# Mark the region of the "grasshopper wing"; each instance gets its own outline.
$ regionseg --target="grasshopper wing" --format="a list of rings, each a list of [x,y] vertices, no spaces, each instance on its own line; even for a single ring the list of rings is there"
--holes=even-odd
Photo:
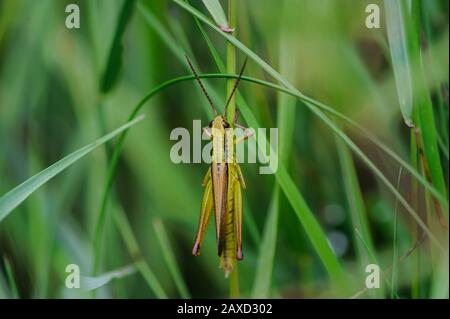
[[[203,182],[203,186],[205,186],[205,190],[203,195],[200,218],[198,229],[196,236],[195,243],[192,252],[193,255],[198,256],[200,253],[200,247],[204,238],[206,232],[207,226],[209,222],[213,205],[213,196],[211,174],[211,170],[209,169],[205,177]]]

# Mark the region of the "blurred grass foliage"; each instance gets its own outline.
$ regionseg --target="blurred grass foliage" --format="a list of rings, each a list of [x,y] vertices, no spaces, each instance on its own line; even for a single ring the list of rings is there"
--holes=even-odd
[[[32,176],[44,171],[63,157],[119,127],[142,112],[146,119],[115,140],[108,141],[49,181],[32,189],[24,203],[7,211],[0,206],[0,298],[153,297],[228,297],[229,282],[219,268],[213,227],[209,226],[200,257],[190,256],[202,197],[201,183],[207,164],[175,164],[170,161],[170,131],[177,126],[192,129],[193,118],[208,124],[213,114],[192,77],[160,84],[191,73],[183,55],[187,53],[200,73],[229,73],[231,60],[237,69],[248,54],[247,79],[241,82],[236,100],[241,123],[255,127],[279,127],[279,170],[276,175],[260,175],[256,164],[241,164],[248,187],[244,194],[244,260],[239,263],[239,285],[241,297],[332,298],[448,298],[448,0],[400,0],[396,6],[388,1],[291,0],[263,1],[236,1],[235,34],[223,33],[214,21],[227,23],[228,1],[119,0],[112,5],[110,0],[0,0],[0,204],[11,199],[9,192]],[[215,104],[223,108],[230,81],[217,75],[202,79]],[[65,288],[67,264],[77,264],[95,292]],[[380,264],[382,290],[365,290],[366,267],[370,263]],[[381,8],[380,30],[365,28],[366,6],[373,2]],[[81,29],[68,29],[65,25],[67,4],[78,3],[81,15]],[[251,83],[253,78],[279,84]]]

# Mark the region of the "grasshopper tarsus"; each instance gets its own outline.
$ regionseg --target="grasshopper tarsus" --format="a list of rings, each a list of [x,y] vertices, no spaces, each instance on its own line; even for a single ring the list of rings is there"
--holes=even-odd
[[[192,252],[193,255],[195,256],[199,256],[200,254],[200,246],[199,242],[195,242]]]
[[[236,256],[237,260],[243,260],[244,257],[242,252],[242,248],[240,246],[237,250]]]

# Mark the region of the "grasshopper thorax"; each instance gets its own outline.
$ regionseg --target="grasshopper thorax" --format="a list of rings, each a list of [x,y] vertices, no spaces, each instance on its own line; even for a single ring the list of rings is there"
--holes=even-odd
[[[234,160],[234,131],[229,124],[222,115],[218,115],[210,122],[209,126],[211,130],[211,134],[213,142],[212,153],[212,161],[217,164],[225,163],[232,163]]]

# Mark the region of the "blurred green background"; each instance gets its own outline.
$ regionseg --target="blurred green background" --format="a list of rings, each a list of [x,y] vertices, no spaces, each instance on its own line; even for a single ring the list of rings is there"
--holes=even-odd
[[[293,184],[287,185],[286,178],[258,174],[258,164],[241,164],[248,187],[244,194],[244,260],[238,263],[238,272],[232,279],[239,283],[240,297],[311,298],[448,298],[448,227],[438,224],[439,210],[448,223],[448,0],[399,1],[404,21],[395,16],[395,6],[387,8],[382,1],[297,0],[269,1],[245,0],[234,3],[237,21],[235,37],[303,93],[335,109],[365,129],[366,133],[345,121],[330,115],[340,132],[345,132],[397,191],[392,192],[363,158],[352,155],[349,147],[302,101],[264,86],[242,81],[239,89],[250,111],[259,126],[280,128],[280,160]],[[146,119],[131,128],[124,142],[103,218],[99,219],[108,171],[117,138],[106,143],[45,184],[0,222],[0,298],[53,298],[104,297],[122,298],[187,297],[230,297],[230,279],[225,279],[217,258],[214,228],[210,224],[200,257],[191,256],[202,196],[201,183],[207,164],[175,164],[170,161],[170,131],[179,126],[191,130],[193,119],[201,119],[206,126],[213,116],[194,80],[175,84],[159,92],[141,107]],[[124,124],[139,101],[163,81],[191,73],[183,57],[188,54],[202,73],[220,73],[204,35],[225,63],[227,56],[227,42],[221,34],[199,21],[176,1],[61,0],[0,0],[0,196],[68,154]],[[445,200],[439,202],[421,182],[372,141],[375,136],[441,193]],[[89,287],[100,287],[94,291],[65,288],[67,264],[77,264]],[[203,79],[217,106],[222,107],[226,100],[226,79]],[[381,289],[365,290],[366,264],[377,263],[382,273]],[[400,194],[441,244],[440,248],[423,235],[410,213],[399,202]],[[79,4],[81,29],[67,29],[65,7],[71,3]],[[245,75],[277,83],[254,58],[249,60]],[[380,6],[380,29],[368,29],[365,24],[368,3]],[[327,248],[312,244],[311,237],[319,238],[323,232],[338,263],[323,267]],[[213,22],[213,17],[201,0],[192,0],[188,3]],[[108,90],[100,90],[103,81],[116,71],[117,77]],[[312,229],[305,216],[313,216],[321,227]],[[291,202],[303,197],[308,209],[298,203],[295,210]],[[245,54],[236,49],[238,69]],[[104,227],[98,242],[95,237],[99,222]],[[402,48],[410,58],[406,74]],[[414,129],[405,124],[409,109]],[[124,46],[122,52],[113,45],[115,39]],[[226,15],[229,1],[221,1]],[[238,121],[249,126],[246,115]],[[286,191],[301,197],[286,197]],[[401,26],[405,32],[394,33]]]

